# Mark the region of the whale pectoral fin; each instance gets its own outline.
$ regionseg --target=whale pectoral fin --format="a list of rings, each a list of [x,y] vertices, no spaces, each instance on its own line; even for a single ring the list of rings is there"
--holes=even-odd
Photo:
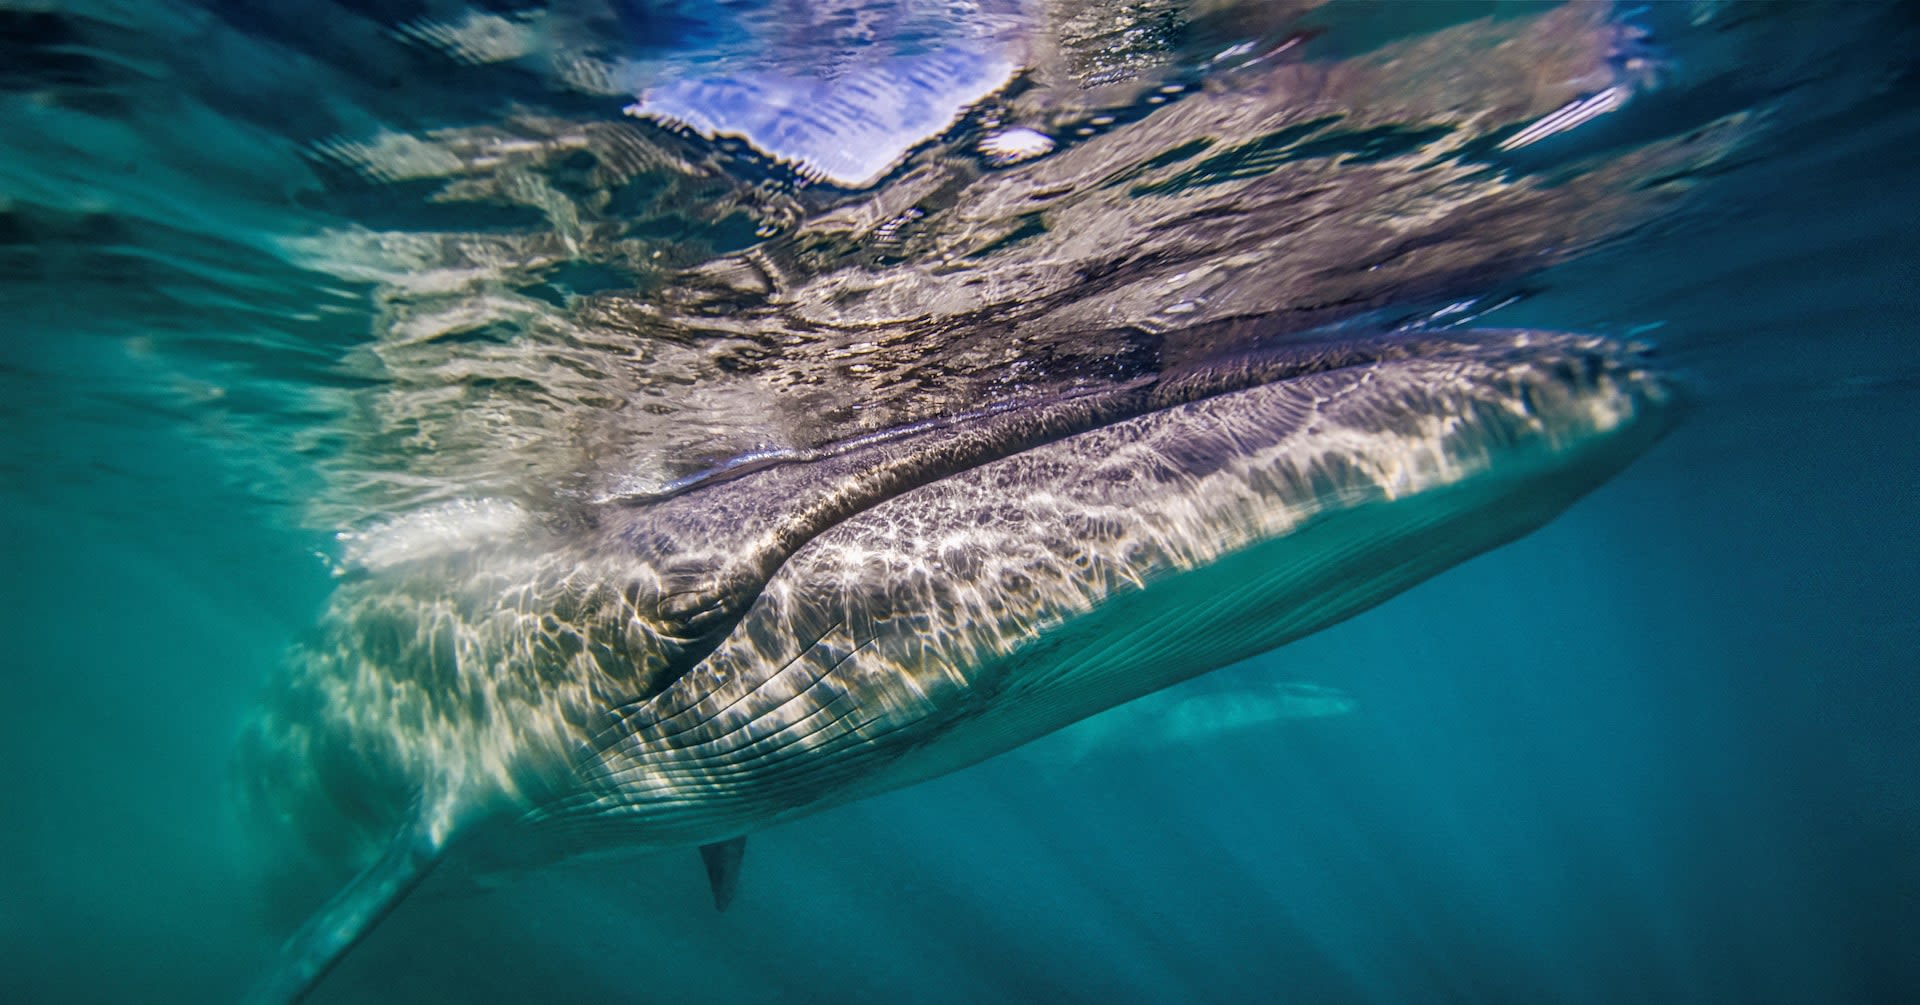
[[[716,908],[724,912],[735,896],[746,840],[745,835],[724,841],[701,846],[700,851],[706,870]]]
[[[302,1000],[329,970],[408,894],[419,885],[440,861],[443,845],[418,823],[400,829],[380,859],[374,862],[302,926],[282,947],[278,968],[251,989],[243,1001],[251,1005],[274,1005]]]

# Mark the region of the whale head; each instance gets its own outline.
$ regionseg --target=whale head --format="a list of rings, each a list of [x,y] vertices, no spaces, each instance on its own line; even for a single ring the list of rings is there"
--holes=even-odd
[[[742,835],[783,820],[961,768],[1118,704],[1272,648],[1356,614],[1461,561],[1529,532],[1629,463],[1671,425],[1673,386],[1636,348],[1598,337],[1530,331],[1446,331],[1280,347],[1131,381],[1103,392],[970,416],[847,444],[802,461],[743,466],[655,498],[606,500],[554,515],[476,505],[371,545],[249,731],[241,775],[251,804],[320,858],[369,868],[300,938],[288,981],[303,988],[440,857],[476,831],[545,848],[706,846],[717,892],[730,887]]]

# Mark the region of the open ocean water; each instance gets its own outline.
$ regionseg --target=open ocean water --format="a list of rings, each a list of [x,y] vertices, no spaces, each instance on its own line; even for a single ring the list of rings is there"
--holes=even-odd
[[[0,632],[0,1001],[234,1001],[269,967],[290,926],[315,905],[267,881],[276,854],[237,813],[234,748],[270,679],[342,578],[405,515],[470,500],[647,496],[743,457],[801,453],[838,438],[1134,375],[1161,360],[1341,332],[1472,325],[1585,331],[1648,341],[1689,388],[1685,420],[1647,455],[1545,527],[1332,628],[960,772],[757,833],[732,908],[717,913],[690,850],[431,877],[322,982],[313,1002],[1834,1002],[1920,999],[1920,18],[1911,4],[1131,3],[1127,4],[137,3],[0,3]]]

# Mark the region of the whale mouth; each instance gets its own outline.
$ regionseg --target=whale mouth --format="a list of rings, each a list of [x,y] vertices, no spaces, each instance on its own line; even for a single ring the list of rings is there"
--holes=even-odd
[[[614,509],[619,545],[664,570],[659,593],[646,601],[654,619],[674,638],[688,640],[682,665],[711,650],[789,555],[826,530],[874,506],[923,486],[1010,456],[1141,417],[1253,389],[1326,381],[1333,374],[1380,376],[1420,369],[1439,379],[1472,370],[1481,397],[1470,402],[1383,400],[1353,422],[1405,423],[1423,409],[1443,415],[1448,407],[1472,407],[1489,437],[1521,437],[1533,428],[1548,436],[1570,435],[1605,416],[1583,415],[1583,408],[1643,409],[1672,399],[1673,389],[1649,359],[1650,347],[1586,335],[1515,330],[1418,330],[1325,342],[1292,342],[1193,364],[1176,364],[1069,394],[995,406],[798,451],[766,452],[734,458],[653,495],[622,498]]]

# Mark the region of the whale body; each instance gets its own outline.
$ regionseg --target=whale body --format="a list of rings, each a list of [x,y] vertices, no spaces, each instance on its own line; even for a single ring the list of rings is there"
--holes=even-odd
[[[483,519],[483,532],[368,560],[341,584],[316,635],[299,650],[246,737],[240,775],[253,808],[314,860],[364,868],[293,940],[258,1000],[298,998],[431,868],[473,835],[569,850],[702,846],[717,901],[731,896],[745,834],[798,816],[960,769],[1123,702],[1275,647],[1358,613],[1457,563],[1536,528],[1640,454],[1671,424],[1675,394],[1638,349],[1598,337],[1539,331],[1453,331],[1283,347],[1136,381],[1108,392],[971,417],[845,445],[802,462],[741,466],[658,498],[580,504],[574,512]]]

